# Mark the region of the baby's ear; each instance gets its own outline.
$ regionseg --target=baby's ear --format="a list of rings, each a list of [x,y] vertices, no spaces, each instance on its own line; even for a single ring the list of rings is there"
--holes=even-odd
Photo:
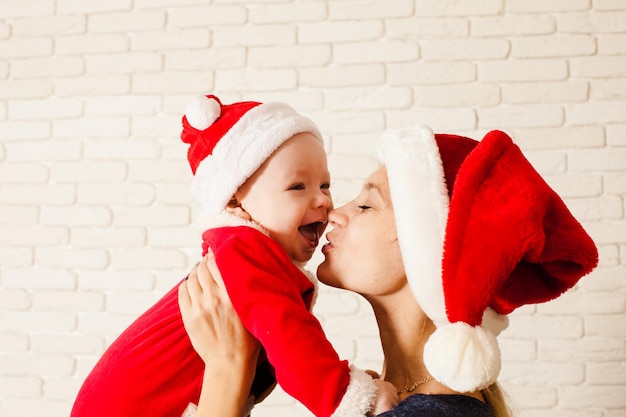
[[[240,218],[246,220],[251,220],[251,216],[247,213],[235,196],[234,195],[225,208],[227,212]]]

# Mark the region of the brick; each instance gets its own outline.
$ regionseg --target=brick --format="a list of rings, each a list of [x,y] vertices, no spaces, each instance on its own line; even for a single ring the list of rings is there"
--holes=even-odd
[[[78,184],[76,203],[88,205],[117,205],[132,206],[136,205],[145,206],[155,201],[155,193],[154,186],[150,184],[142,184],[122,182],[104,182],[106,183],[86,184]]]
[[[542,360],[547,361],[558,362],[557,361],[586,363],[593,362],[599,363],[620,361],[626,359],[626,353],[624,340],[608,337],[601,336],[597,337],[585,337],[579,340],[572,340],[542,339],[538,341],[538,348],[539,356]],[[563,352],[568,352],[567,356],[563,356]]]
[[[605,79],[601,80],[590,80],[591,94],[591,98],[595,100],[623,100],[626,96],[626,81],[619,79]]]
[[[604,176],[604,182],[606,189],[606,193],[625,194],[626,192],[626,173],[614,172],[608,172],[602,176]]]
[[[472,129],[476,127],[477,120],[476,115],[474,110],[469,108],[453,109],[449,108],[445,109],[433,108],[427,106],[406,111],[387,111],[387,127],[394,129],[412,127],[419,123],[426,123],[434,130],[440,132],[454,132],[465,129]]]
[[[626,34],[616,33],[618,34],[602,34],[596,35],[597,42],[598,46],[598,55],[622,55],[626,54]]]
[[[164,56],[165,68],[169,70],[216,70],[225,69],[242,68],[246,66],[246,48],[240,47],[231,47],[227,48],[212,48],[201,50],[173,50],[164,52]]]
[[[122,139],[100,139],[91,141],[85,143],[84,156],[87,159],[114,159],[122,155],[128,159],[153,159],[159,156],[159,151],[158,144],[153,141],[146,141]],[[133,165],[129,163],[128,165]]]
[[[620,257],[619,248],[617,245],[598,245],[598,249],[600,262],[599,261],[600,266],[614,266],[619,265],[620,261]]]
[[[626,17],[626,11],[595,11],[592,13],[587,12],[577,13],[566,13],[559,15],[557,24],[560,32],[587,33],[601,34],[604,33],[620,33],[624,31],[624,26],[623,22]]]
[[[42,16],[55,14],[55,0],[32,0],[28,1],[18,0],[5,0],[0,3],[0,15],[3,19],[20,18],[30,16]]]
[[[590,0],[553,0],[549,2],[545,2],[540,0],[507,0],[505,4],[505,10],[508,12],[570,12],[582,10],[586,10],[590,8]]]
[[[0,165],[0,183],[12,184],[19,183],[42,183],[47,182],[49,175],[49,170],[47,166],[40,162],[6,162]]]
[[[0,331],[23,332],[25,328],[30,332],[71,332],[75,330],[75,314],[63,312],[45,312],[28,311],[24,312],[4,312],[3,319],[0,323]],[[48,272],[47,275],[55,275]]]
[[[23,267],[32,265],[33,261],[33,252],[32,248],[26,247],[0,247],[0,263],[5,267]]]
[[[478,111],[478,127],[507,129],[519,127],[550,127],[563,125],[564,119],[564,112],[562,108],[556,106],[542,105],[521,105],[512,107],[502,107],[483,108]]]
[[[38,217],[38,211],[37,207],[13,206],[4,205],[0,207],[0,223],[4,224],[25,225],[37,223]]]
[[[132,94],[142,94],[144,93],[153,94],[156,88],[159,93],[185,94],[183,93],[196,94],[200,91],[205,90],[209,91],[213,89],[214,80],[213,82],[214,74],[207,72],[200,72],[196,73],[192,72],[175,71],[151,74],[137,74],[133,75],[132,88]]]
[[[185,49],[197,49],[209,47],[211,42],[211,32],[207,29],[189,29],[161,31],[143,31],[136,34],[131,38],[131,51],[155,51]]]
[[[45,98],[52,94],[52,83],[47,79],[29,79],[27,80],[6,80],[0,81],[0,100],[16,99]]]
[[[121,33],[109,34],[99,34],[87,33],[87,34],[64,36],[55,39],[55,53],[62,55],[72,55],[92,53],[111,53],[128,51],[130,42],[127,35]]]
[[[90,14],[88,22],[88,30],[95,33],[104,32],[136,32],[148,30],[162,29],[165,27],[166,17],[165,11],[158,11],[154,10],[146,11],[140,11],[134,10],[134,11],[114,13]]]
[[[127,75],[105,75],[101,76],[92,76],[60,78],[55,79],[53,83],[54,87],[54,92],[56,96],[101,96],[121,94],[125,94],[130,92],[131,78]]]
[[[387,83],[392,86],[403,85],[426,85],[451,84],[471,82],[476,80],[476,66],[470,62],[440,63],[427,63],[420,62],[416,63],[391,63],[386,66]]]
[[[104,12],[109,12],[119,10],[131,10],[132,6],[132,0],[110,0],[105,3],[98,0],[81,0],[79,3],[72,0],[57,0],[56,12],[59,14],[86,14]]]
[[[29,398],[41,396],[41,379],[37,377],[5,374],[0,379],[0,392],[7,396],[14,397]],[[11,365],[15,358],[14,355],[8,355],[0,359],[0,362],[3,366],[3,370],[6,368],[8,373]]]
[[[604,266],[596,269],[588,276],[582,279],[578,284],[579,288],[590,291],[623,291],[625,285],[618,278],[626,275],[626,268],[619,265],[610,267]],[[605,228],[604,223],[594,222],[586,222],[586,230],[594,239],[599,246],[606,243],[598,237],[607,236],[610,245],[619,240],[615,239],[611,240],[612,236],[606,232],[610,231],[615,228],[616,222],[611,222]],[[602,225],[602,229],[598,228],[597,225]]]
[[[8,39],[11,35],[11,26],[4,22],[0,22],[0,39]]]
[[[580,78],[615,78],[624,77],[626,74],[626,56],[595,56],[593,57],[578,57],[570,59],[570,76]]]
[[[350,155],[364,157],[373,157],[376,155],[379,133],[360,133],[354,134],[346,133],[344,134],[334,134],[329,138],[331,151],[333,155]],[[333,183],[331,188],[334,195],[334,174],[335,174],[333,170]]]
[[[583,317],[561,316],[535,316],[515,314],[514,316],[510,316],[510,326],[506,331],[507,337],[532,339],[545,337],[555,339],[580,339],[586,330],[583,325]]]
[[[152,249],[148,248],[130,249],[123,249],[125,250],[111,249],[111,267],[121,270],[141,270],[146,268],[155,269],[163,269],[182,268],[186,263],[186,259],[184,255],[174,250],[168,249]]]
[[[460,2],[452,0],[421,0],[417,2],[415,12],[416,16],[440,17],[455,16],[490,15],[499,15],[502,11],[502,2],[495,0],[486,0],[479,2]]]
[[[607,126],[605,127],[607,139],[607,146],[626,146],[626,126],[622,125],[614,125],[612,126]]]
[[[559,387],[559,395],[560,401],[572,408],[576,409],[587,408],[595,408],[600,404],[607,409],[620,408],[622,409],[626,407],[626,396],[623,395],[623,386],[611,385],[604,385],[598,386],[586,385],[568,386]]]
[[[42,100],[25,100],[9,101],[8,105],[9,115],[12,120],[35,120],[42,119],[46,120],[77,117],[81,116],[83,111],[83,105],[82,100],[74,98],[58,99],[60,98],[50,98]]]
[[[189,224],[189,208],[184,206],[153,206],[149,207],[113,207],[113,224],[117,226],[179,226]]]
[[[81,143],[77,141],[66,141],[54,140],[36,141],[25,140],[21,141],[11,142],[6,143],[8,157],[13,161],[61,161],[76,160],[80,159],[81,153]]]
[[[550,81],[559,80],[565,80],[568,76],[568,65],[565,60],[555,59],[526,59],[522,60],[516,60],[496,61],[482,62],[478,67],[478,79],[483,82],[491,81],[506,82]]]
[[[478,60],[486,60],[505,59],[509,54],[511,48],[509,40],[501,39],[477,38],[475,39],[457,39],[435,40],[423,40],[420,44],[421,55],[424,61],[455,61]]]
[[[425,85],[415,86],[414,89],[413,103],[417,106],[430,107],[461,107],[484,106],[493,106],[500,103],[500,89],[496,84],[460,84],[438,85],[431,86]]]
[[[565,296],[537,306],[538,313],[548,315],[575,315],[588,316],[602,314],[618,314],[622,312],[626,303],[626,295],[617,293],[605,292],[571,291]]]
[[[144,229],[138,228],[84,227],[74,227],[72,230],[71,242],[73,246],[80,248],[138,247],[144,246],[146,238],[146,233]]]
[[[128,180],[140,182],[145,181],[152,183],[167,182],[182,182],[189,184],[190,177],[189,170],[189,164],[185,161],[168,161],[164,160],[158,161],[144,161],[133,161],[129,163],[129,167]]]
[[[575,363],[570,361],[559,361],[558,363],[540,362],[507,363],[503,368],[501,378],[511,384],[532,386],[538,384],[541,386],[555,386],[561,384],[579,384],[583,382],[585,378],[584,365]]]
[[[103,349],[103,339],[100,337],[83,335],[43,333],[44,334],[34,334],[30,335],[31,345],[32,351],[36,353],[41,352],[43,353],[69,355],[81,355],[100,354]]]
[[[156,197],[155,201],[159,203],[169,205],[173,204],[192,205],[198,202],[192,197],[190,184],[156,184]],[[191,178],[191,172],[190,174],[190,180]]]
[[[95,249],[61,248],[47,248],[44,250],[37,250],[35,253],[35,260],[36,264],[45,268],[59,269],[63,268],[78,269],[101,269],[106,268],[108,261],[108,256],[105,250],[101,248]]]
[[[173,28],[178,29],[182,28],[197,27],[233,26],[246,24],[248,13],[253,14],[242,5],[233,4],[231,5],[212,5],[209,7],[204,6],[194,7],[179,7],[169,10],[168,15],[167,24],[168,28]]]
[[[61,402],[57,400],[49,400],[38,398],[18,398],[14,397],[3,400],[2,409],[3,413],[6,410],[7,415],[35,415],[39,416],[43,415],[52,416],[68,416],[71,410],[71,403]]]
[[[65,290],[71,290],[75,288],[76,279],[73,273],[62,269],[34,269],[30,268],[26,269],[20,268],[3,268],[3,287],[11,289],[46,290],[60,289]]]
[[[537,360],[537,344],[535,340],[515,339],[509,339],[502,337],[498,339],[503,363],[514,362],[525,362]]]
[[[86,29],[86,16],[80,15],[71,15],[65,16],[54,15],[50,16],[45,16],[21,18],[13,20],[11,25],[12,29],[12,35],[16,37],[27,37],[69,35],[84,33]]]
[[[70,291],[48,291],[44,292],[37,292],[33,294],[33,310],[46,311],[74,312],[79,311],[102,311],[104,308],[104,294],[96,293],[90,293]]]
[[[139,292],[135,291],[129,292],[128,291],[112,293],[107,296],[107,311],[113,313],[128,314],[138,316],[144,312],[148,308],[156,303],[163,295],[156,292]]]
[[[52,163],[50,169],[51,179],[58,183],[80,183],[101,182],[118,181],[123,180],[126,176],[126,164],[121,161],[94,161],[84,162],[66,162]]]
[[[32,248],[33,245],[42,246],[55,246],[61,244],[66,244],[69,240],[69,234],[67,228],[63,228],[31,226],[0,225],[0,244],[21,247]]]
[[[126,117],[104,117],[95,116],[91,117],[84,117],[76,119],[57,120],[53,122],[53,135],[58,138],[95,138],[84,142],[84,147],[85,157],[90,152],[92,148],[100,143],[96,138],[105,138],[124,137],[128,135],[129,129],[129,119]],[[124,153],[120,153],[115,156],[125,155]]]
[[[133,116],[131,119],[131,136],[137,138],[143,139],[166,138],[170,139],[176,146],[180,146],[179,136],[181,132],[181,120],[184,107],[183,107],[178,115],[174,116],[165,115],[161,113],[156,115],[144,116]]]
[[[392,39],[401,39],[410,42],[418,43],[422,40],[427,39],[453,39],[467,37],[470,32],[470,22],[468,19],[459,17],[447,17],[443,19],[422,18],[418,17],[413,17],[405,19],[394,19],[393,24],[385,27],[385,33],[387,38]]]
[[[41,78],[45,79],[59,77],[77,76],[83,74],[85,66],[82,57],[70,57],[53,56],[48,57],[25,59],[16,59],[11,62],[11,76],[16,79],[31,78]]]
[[[579,124],[584,125],[602,124],[623,123],[626,119],[626,104],[622,101],[603,101],[601,102],[593,102],[577,104],[569,106],[566,110],[567,119],[571,125],[575,125]]]
[[[359,309],[360,303],[357,295],[352,293],[345,293],[333,291],[324,291],[323,295],[321,292],[315,305],[315,314],[319,316],[324,316],[335,317],[335,315],[348,315],[357,314]]]
[[[180,7],[178,6],[200,5],[198,4],[206,5],[206,0],[135,0],[133,3],[134,7],[139,8],[162,8],[172,6]]]
[[[290,45],[284,46],[250,47],[248,53],[248,63],[255,68],[295,68],[318,67],[329,64],[332,60],[332,55],[331,48],[327,45]]]
[[[571,199],[584,197],[600,198],[603,191],[602,175],[598,175],[567,172],[566,175],[543,175],[546,182],[563,198],[567,198]],[[588,200],[594,200],[591,198]],[[571,204],[576,204],[572,202]]]
[[[587,364],[587,382],[591,384],[602,385],[626,385],[626,364],[623,362],[595,363]]]
[[[553,16],[542,14],[509,14],[505,16],[479,16],[471,17],[471,35],[474,37],[483,37],[487,36],[494,37],[512,36],[519,35],[532,35],[551,34],[556,31],[556,22]]]
[[[382,62],[388,63],[397,62],[408,62],[417,60],[420,55],[418,44],[401,40],[389,39],[371,41],[356,42],[337,44],[332,45],[332,62],[339,64],[359,64],[361,63],[370,64]],[[322,45],[317,45],[316,48],[320,49]],[[303,48],[303,46],[298,46],[298,48]]]
[[[565,174],[567,165],[566,160],[566,155],[556,152],[539,151],[537,152],[526,152],[525,155],[537,171],[543,176],[547,176],[561,174]]]
[[[0,350],[4,353],[21,352],[26,352],[29,348],[29,337],[25,335],[21,334],[12,333],[6,332],[0,332]]]
[[[414,13],[414,6],[412,1],[408,0],[403,0],[386,3],[382,3],[368,0],[352,0],[341,2],[332,2],[328,4],[328,16],[329,20],[359,20],[382,19],[405,17],[411,17]],[[317,14],[319,19],[325,17],[324,8],[320,7]],[[289,10],[289,8],[284,9]]]
[[[615,314],[611,315],[596,315],[584,317],[585,334],[588,336],[611,337],[622,338],[622,341],[626,336],[626,321],[623,320],[623,314]]]
[[[163,68],[162,58],[161,54],[154,52],[126,52],[122,53],[90,55],[85,56],[86,70],[88,74],[100,75],[121,74],[130,74],[150,72],[160,72]]]
[[[601,147],[605,145],[604,132],[604,128],[597,126],[579,126],[575,127],[563,126],[558,127],[542,128],[519,128],[511,130],[515,135],[515,142],[524,150],[559,149],[588,148]]]
[[[304,44],[343,43],[348,42],[371,41],[378,39],[384,34],[384,28],[381,21],[364,20],[366,21],[330,21],[311,23],[303,23],[298,25],[297,38],[298,43]],[[295,37],[291,36],[278,44],[295,44]]]
[[[4,61],[2,62],[0,62],[0,79],[7,79],[9,74],[9,66],[8,62]],[[7,112],[3,111],[3,115],[4,114]]]
[[[251,70],[247,69],[239,70],[225,70],[216,74],[215,83],[216,90],[244,90],[253,92],[258,91],[274,91],[284,89],[288,90],[297,88],[298,84],[298,73],[293,69],[271,69]]]
[[[78,314],[77,331],[81,334],[89,336],[105,336],[115,338],[137,318],[137,315],[119,314],[115,314],[107,312],[86,312]]]
[[[3,311],[10,310],[26,310],[30,308],[32,304],[30,295],[26,291],[20,290],[2,289],[0,292],[0,305],[2,305]]]
[[[383,88],[376,86],[365,86],[361,87],[345,88],[336,91],[330,90],[326,92],[326,109],[332,111],[355,110],[379,110],[383,111],[393,109],[405,109],[410,107],[412,103],[412,93],[410,88],[406,87],[391,87]]]
[[[626,5],[620,0],[595,0],[593,3],[594,10],[622,10],[626,9]]]
[[[154,276],[150,273],[143,271],[124,271],[108,270],[106,271],[81,271],[78,278],[78,289],[90,291],[94,290],[105,291],[150,291],[154,289]]]
[[[22,205],[41,205],[45,204],[52,205],[65,205],[72,204],[75,199],[75,187],[72,185],[65,185],[47,184],[43,185],[33,184],[21,184],[17,185],[11,184],[0,185],[0,201],[4,203]]]
[[[620,197],[612,195],[607,195],[605,196],[598,197],[591,199],[573,199],[567,201],[569,207],[572,212],[579,221],[588,220],[592,220],[613,219],[618,220],[624,218],[624,206],[623,201]]]
[[[620,148],[606,148],[602,149],[571,150],[568,156],[568,166],[571,171],[622,171],[626,170],[626,149]]]
[[[71,406],[76,396],[76,390],[80,388],[80,386],[74,378],[64,377],[59,378],[50,378],[45,380],[44,385],[44,396],[47,400],[54,401],[63,402],[68,404],[68,410],[65,415],[71,411]]]
[[[75,226],[101,226],[110,225],[112,220],[112,213],[108,208],[95,206],[72,206],[68,207],[50,206],[45,206],[41,208],[40,223],[44,225],[58,226],[62,225]]]
[[[187,227],[152,227],[148,229],[146,246],[158,248],[177,248],[188,247],[199,251],[202,242],[201,235],[202,231],[195,228]]]
[[[159,96],[145,95],[138,96],[134,95],[123,95],[121,96],[115,96],[90,98],[85,101],[85,115],[90,116],[115,116],[120,114],[129,115],[153,115],[159,111],[161,104],[161,100]]]
[[[503,102],[517,104],[548,103],[583,102],[589,99],[589,83],[585,81],[557,81],[555,82],[514,83],[501,85]]]

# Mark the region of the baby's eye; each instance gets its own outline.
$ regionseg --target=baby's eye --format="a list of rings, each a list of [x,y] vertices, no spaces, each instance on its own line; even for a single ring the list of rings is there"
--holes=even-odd
[[[323,184],[322,184],[320,188],[324,190],[326,190],[330,189],[330,183],[325,183]]]
[[[293,190],[304,190],[305,188],[305,187],[303,183],[298,183],[293,185],[288,189]]]

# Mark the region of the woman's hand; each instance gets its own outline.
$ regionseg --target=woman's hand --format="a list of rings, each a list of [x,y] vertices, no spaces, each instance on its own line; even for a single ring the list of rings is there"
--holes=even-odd
[[[184,325],[194,348],[205,363],[205,370],[202,391],[197,412],[198,417],[211,414],[226,417],[232,416],[241,417],[247,402],[250,388],[253,379],[260,347],[258,341],[246,330],[233,308],[212,253],[209,253],[191,272],[186,280],[179,285],[178,300]]]

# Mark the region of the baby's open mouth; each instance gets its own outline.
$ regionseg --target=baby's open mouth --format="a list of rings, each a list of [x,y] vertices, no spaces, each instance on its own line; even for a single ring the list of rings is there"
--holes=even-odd
[[[324,224],[323,222],[315,222],[299,227],[298,229],[300,234],[312,244],[312,245],[317,246],[319,242],[319,237],[321,234],[321,230],[323,230]]]

